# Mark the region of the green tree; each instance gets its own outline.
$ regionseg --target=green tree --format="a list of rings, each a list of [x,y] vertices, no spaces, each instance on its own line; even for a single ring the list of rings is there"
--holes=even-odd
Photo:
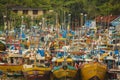
[[[115,15],[119,15],[120,11],[120,7],[119,3],[120,5],[120,0],[0,0],[0,22],[1,23],[4,23],[2,22],[1,21],[3,21],[3,18],[1,18],[5,15],[7,16],[7,20],[10,20],[10,11],[11,7],[16,6],[30,7],[35,8],[42,8],[40,9],[44,10],[44,17],[48,18],[50,20],[54,21],[55,17],[56,14],[57,12],[60,23],[64,20],[61,20],[70,13],[71,15],[72,13],[72,18],[79,18],[81,12],[82,13],[87,13],[89,18],[89,19],[93,19],[95,16],[102,15],[108,15],[112,14]],[[56,13],[47,13],[48,10],[52,10]],[[19,21],[18,21],[16,25],[19,24]],[[2,25],[4,24],[1,24]]]

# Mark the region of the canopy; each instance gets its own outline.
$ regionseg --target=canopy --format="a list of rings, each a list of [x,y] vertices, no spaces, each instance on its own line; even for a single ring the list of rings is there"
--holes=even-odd
[[[120,16],[118,17],[110,23],[112,24],[110,25],[115,26],[120,25]]]
[[[22,57],[22,55],[21,54],[11,53],[10,52],[9,57]]]
[[[59,58],[61,59],[57,59],[56,62],[62,62],[66,59],[63,58]],[[72,62],[74,60],[70,58],[66,58],[67,63],[68,62]]]
[[[86,53],[83,51],[73,51],[69,53],[72,53],[70,54],[79,55],[84,55]]]

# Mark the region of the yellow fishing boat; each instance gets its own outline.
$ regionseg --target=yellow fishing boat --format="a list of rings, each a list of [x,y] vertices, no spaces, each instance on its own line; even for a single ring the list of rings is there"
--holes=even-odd
[[[37,66],[29,68],[24,68],[23,71],[24,75],[27,80],[30,79],[34,80],[37,79],[45,79],[49,80],[50,70],[52,69],[45,67],[40,66],[42,67],[35,67]]]
[[[5,78],[9,77],[13,77],[17,78],[18,77],[22,77],[23,76],[22,71],[23,66],[21,65],[16,65],[4,64],[0,64],[0,71],[6,74],[3,76],[1,76]]]
[[[22,71],[23,65],[24,64],[20,63],[21,60],[22,62],[22,57],[21,56],[17,56],[20,54],[16,55],[16,54],[13,56],[14,55],[10,56],[7,52],[6,55],[5,55],[1,57],[5,60],[2,62],[0,62],[0,71],[6,74],[4,75],[7,77],[19,77],[23,76]],[[19,62],[18,61],[19,58]],[[1,54],[2,54],[2,53],[1,52]],[[11,52],[11,54],[12,54],[12,53]],[[13,58],[14,58],[14,59],[13,60]]]
[[[50,78],[49,79],[51,68],[45,65],[45,64],[40,63],[38,64],[35,60],[35,63],[34,64],[26,65],[28,64],[24,65],[23,66],[23,70],[22,70],[25,78],[27,79],[25,80],[30,80],[28,79],[32,80],[39,79],[45,80],[49,80]]]
[[[5,64],[1,64],[0,66],[0,70],[5,71],[3,72],[12,71],[17,72],[18,71],[22,71],[23,66],[21,65],[15,65]]]
[[[77,76],[77,70],[74,66],[73,68],[73,60],[70,58],[68,58],[64,60],[64,58],[61,58],[56,60],[56,64],[52,71],[52,73],[51,80],[55,80],[55,79],[59,80],[60,79],[65,78],[68,79],[66,78],[74,79],[75,80]]]
[[[105,80],[105,78],[107,70],[107,66],[104,64],[97,62],[90,62],[92,63],[87,63],[82,66],[81,69],[81,73],[82,79],[80,80]]]

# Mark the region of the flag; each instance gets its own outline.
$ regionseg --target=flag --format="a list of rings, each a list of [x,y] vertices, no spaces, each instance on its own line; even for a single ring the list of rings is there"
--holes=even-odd
[[[59,34],[59,37],[62,37],[62,34]]]
[[[67,28],[68,32],[70,29],[70,25],[68,25]]]

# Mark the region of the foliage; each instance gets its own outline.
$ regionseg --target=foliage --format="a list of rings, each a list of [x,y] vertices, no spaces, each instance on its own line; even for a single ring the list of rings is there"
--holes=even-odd
[[[49,10],[53,10],[57,13],[58,13],[59,18],[61,21],[62,23],[61,17],[63,17],[69,14],[69,13],[72,14],[72,17],[76,17],[80,16],[80,13],[86,13],[91,20],[92,17],[92,20],[95,16],[100,15],[108,15],[112,14],[115,15],[119,15],[120,11],[120,7],[119,3],[120,5],[120,0],[0,0],[0,19],[3,19],[1,17],[5,15],[6,13],[8,17],[9,20],[10,16],[10,8],[14,6],[32,7],[35,8],[35,7],[43,9],[44,11]],[[55,17],[55,13],[51,14],[45,14],[44,17],[49,18],[50,21],[55,21],[53,20]],[[18,23],[16,25],[21,23],[19,21],[15,21]],[[26,19],[28,23],[30,20],[30,19]],[[2,22],[1,21],[3,21],[4,20],[0,20],[0,21],[0,23],[4,23]],[[29,27],[29,24],[28,25]]]
[[[75,10],[76,14],[78,11],[79,13],[82,12],[86,12],[90,14],[91,14],[92,10],[94,10],[94,12],[97,11],[96,8],[100,10],[98,11],[102,11],[99,14],[99,15],[104,14],[102,15],[106,15],[106,8],[108,11],[108,13],[116,14],[116,13],[118,14],[120,10],[119,11],[120,4],[119,6],[120,0],[114,0],[116,1],[112,0],[0,0],[0,9],[1,7],[2,11],[5,11],[6,8],[10,6],[19,6],[34,7],[39,7],[45,10],[53,9],[54,10],[57,12],[61,11],[59,10],[63,11],[72,12],[72,14]],[[115,12],[116,11],[118,12]]]

